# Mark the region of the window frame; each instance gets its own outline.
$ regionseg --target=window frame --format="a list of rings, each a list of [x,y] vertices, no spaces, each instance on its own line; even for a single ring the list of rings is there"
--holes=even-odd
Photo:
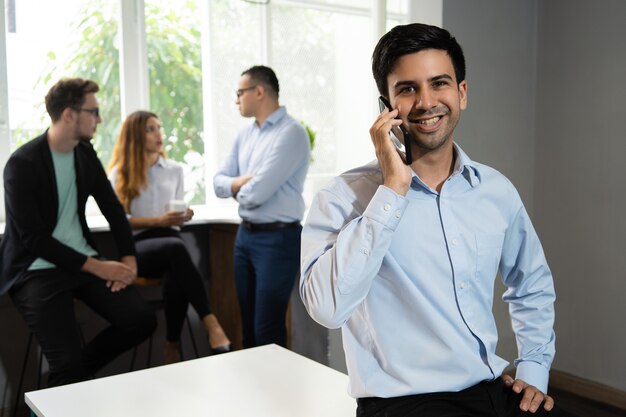
[[[145,0],[120,0],[120,60],[121,118],[135,110],[150,108],[149,78],[145,24]],[[415,16],[418,8],[414,1],[408,1],[407,14],[387,13],[387,0],[372,0],[361,7],[346,5],[340,5],[313,0],[273,0],[268,6],[264,6],[261,18],[262,64],[272,66],[272,31],[271,19],[272,5],[296,7],[371,17],[372,48],[386,30],[386,23],[389,18],[403,22],[416,21]],[[0,62],[5,62],[0,67],[0,171],[2,171],[11,153],[7,70],[6,31],[6,0],[0,0]],[[203,81],[211,78],[211,60],[209,44],[210,0],[200,0],[199,5],[203,23],[201,32],[202,66]],[[213,127],[214,113],[211,97],[211,83],[206,81],[203,85],[203,131],[209,133]],[[215,147],[214,141],[208,140],[205,144],[204,158],[207,167],[205,177],[207,183],[211,183],[210,174],[219,164],[217,153],[212,151]],[[441,24],[441,0],[429,1],[429,7],[421,3],[420,14],[424,17],[424,9],[430,9],[426,14],[433,24]],[[210,186],[206,187],[205,205],[230,205],[215,197]],[[5,214],[3,183],[0,182],[0,222],[4,222]],[[372,105],[372,115],[375,115],[375,105]],[[209,139],[211,134],[205,134]]]

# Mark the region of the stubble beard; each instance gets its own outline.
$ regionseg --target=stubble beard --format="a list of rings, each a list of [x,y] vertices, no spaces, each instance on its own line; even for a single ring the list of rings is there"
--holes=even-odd
[[[444,117],[448,118],[446,126],[442,126],[443,132],[438,131],[431,134],[412,131],[413,140],[413,144],[417,146],[421,150],[429,152],[435,151],[443,147],[452,139],[454,131],[459,121],[459,115],[452,117],[452,111],[446,106],[444,110],[433,111],[417,114],[411,114],[408,118],[409,120],[424,116],[428,113],[443,113]],[[434,136],[432,140],[427,141],[422,139],[424,137],[429,138],[427,137]],[[440,137],[435,137],[438,135],[443,135]]]
[[[93,138],[93,134],[89,135],[85,134],[84,133],[80,131],[80,126],[77,124],[75,127],[75,136],[79,142],[90,142]]]

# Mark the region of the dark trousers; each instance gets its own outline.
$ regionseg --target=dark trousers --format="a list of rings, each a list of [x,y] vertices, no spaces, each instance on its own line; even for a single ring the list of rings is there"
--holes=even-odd
[[[137,253],[138,275],[145,277],[159,277],[165,275],[163,288],[164,311],[166,322],[166,337],[169,342],[176,342],[180,340],[183,325],[189,302],[201,319],[210,314],[208,295],[203,283],[202,276],[193,261],[180,235],[176,230],[169,229],[151,229],[135,236],[135,244]]]
[[[149,337],[156,327],[156,319],[151,309],[133,286],[114,293],[107,288],[104,280],[87,273],[70,274],[58,269],[46,269],[27,273],[23,279],[10,290],[10,296],[31,332],[35,335],[50,366],[48,386],[56,386],[81,381],[87,379],[117,356]],[[111,324],[85,346],[81,346],[74,310],[75,298],[81,301]]]
[[[286,347],[286,337],[285,316],[290,296],[299,270],[301,225],[295,227],[272,230],[249,230],[242,226],[239,227],[236,239],[234,253],[234,271],[242,321],[244,347],[251,347],[274,343]]]
[[[533,417],[576,417],[556,406],[549,412],[544,410],[542,405],[535,413],[523,412],[518,406],[523,395],[514,393],[511,388],[505,386],[500,377],[493,381],[483,382],[459,392],[449,392],[422,394],[391,398],[364,398],[358,399],[357,417],[514,417],[522,416]]]

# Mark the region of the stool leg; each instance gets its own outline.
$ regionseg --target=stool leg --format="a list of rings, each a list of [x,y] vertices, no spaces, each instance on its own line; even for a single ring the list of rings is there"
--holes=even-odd
[[[43,354],[43,351],[40,347],[40,350],[38,364],[38,372],[37,387],[38,391],[41,387],[42,371]]]
[[[132,353],[130,365],[129,372],[132,372],[134,369],[134,364],[138,347],[136,346],[135,346]]]
[[[147,363],[146,368],[150,368],[151,364],[152,345],[153,343],[153,335],[151,335],[149,339],[147,357]]]
[[[33,337],[34,337],[32,333],[30,333],[29,336],[26,349],[19,381],[13,407],[12,414],[13,417],[17,416],[17,409],[20,402],[21,393],[23,388],[24,378],[28,360],[28,357],[32,343]]]

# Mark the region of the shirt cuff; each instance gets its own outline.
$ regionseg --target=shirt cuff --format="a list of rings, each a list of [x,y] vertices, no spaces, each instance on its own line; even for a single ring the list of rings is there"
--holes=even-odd
[[[516,379],[522,380],[528,384],[533,386],[540,390],[542,393],[547,394],[549,377],[549,370],[539,363],[531,361],[522,361],[517,364]]]
[[[386,186],[380,185],[363,214],[365,216],[379,223],[392,230],[396,229],[409,202],[407,198],[398,194]]]
[[[234,180],[234,177],[225,177],[219,181],[216,185],[216,195],[221,198],[235,197],[235,195],[232,191],[232,184]]]

